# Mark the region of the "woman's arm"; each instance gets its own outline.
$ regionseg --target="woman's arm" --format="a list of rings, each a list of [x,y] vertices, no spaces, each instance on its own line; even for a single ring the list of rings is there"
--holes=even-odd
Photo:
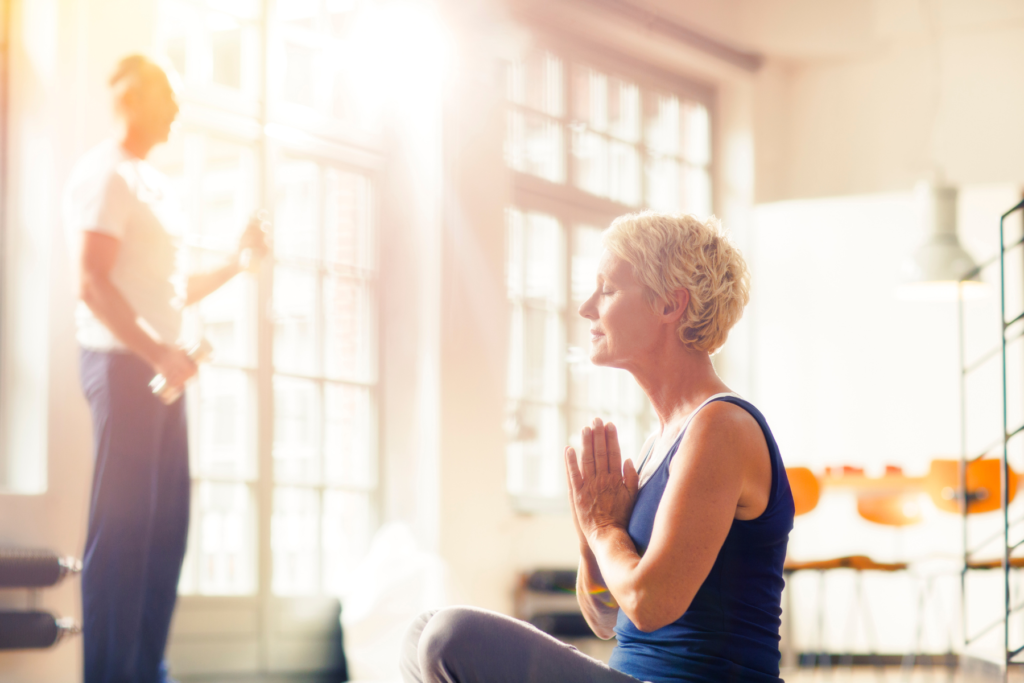
[[[594,633],[602,639],[610,639],[614,634],[613,630],[618,614],[618,606],[604,582],[595,556],[588,546],[587,539],[581,528],[577,517],[570,483],[569,489],[571,514],[580,545],[580,561],[578,567],[576,586],[577,599],[584,617]],[[570,449],[566,447],[567,456]]]
[[[588,446],[585,432],[583,453],[577,466],[572,457],[568,459],[580,525],[600,569],[604,582],[623,611],[639,629],[650,632],[673,622],[685,612],[710,571],[733,522],[741,508],[756,518],[765,508],[770,480],[770,462],[761,428],[745,410],[731,404],[718,402],[705,407],[695,418],[671,463],[669,479],[655,518],[651,541],[642,558],[638,553],[621,519],[621,506],[617,509],[606,491],[601,490],[600,480],[619,457],[615,426],[595,424]]]

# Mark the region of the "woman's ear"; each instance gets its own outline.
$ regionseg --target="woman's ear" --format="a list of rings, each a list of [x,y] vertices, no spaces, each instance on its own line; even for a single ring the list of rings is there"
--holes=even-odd
[[[669,297],[664,300],[662,316],[667,323],[673,323],[678,321],[684,314],[690,299],[689,291],[685,289],[678,289],[671,293]]]

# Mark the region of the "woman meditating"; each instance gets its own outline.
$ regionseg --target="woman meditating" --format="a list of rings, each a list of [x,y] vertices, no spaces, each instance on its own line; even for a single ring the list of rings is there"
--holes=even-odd
[[[725,682],[778,683],[780,606],[787,541],[795,510],[780,452],[764,418],[755,407],[729,390],[716,374],[709,356],[721,347],[749,299],[749,274],[739,251],[726,239],[714,218],[703,222],[692,216],[646,212],[617,218],[605,233],[595,290],[578,312],[590,322],[592,363],[629,370],[643,389],[658,415],[661,430],[645,443],[638,466],[622,458],[615,426],[597,419],[583,429],[581,451],[566,447],[565,458],[572,514],[581,551],[576,593],[584,616],[597,636],[618,639],[609,666],[520,621],[480,609],[459,606],[421,615],[409,630],[401,665],[406,682],[533,683]]]

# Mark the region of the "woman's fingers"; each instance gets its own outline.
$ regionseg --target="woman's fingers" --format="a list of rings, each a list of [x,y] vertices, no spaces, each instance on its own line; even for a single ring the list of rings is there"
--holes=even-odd
[[[575,450],[568,446],[565,451],[565,458],[568,480],[570,488],[570,501],[573,505],[575,493],[583,484],[583,479],[577,461],[577,456]]]
[[[613,423],[608,423],[605,427],[606,439],[608,455],[608,472],[613,474],[622,475],[622,465],[621,452],[617,434],[617,429]]]
[[[606,440],[606,430],[604,425],[600,418],[595,418],[593,422],[593,444],[595,467],[595,471],[599,474],[603,474],[609,472],[607,443]]]
[[[593,430],[589,427],[585,427],[582,431],[582,450],[581,457],[579,461],[579,470],[583,476],[591,476],[596,472],[595,463],[595,435]]]
[[[639,477],[635,467],[631,459],[627,459],[623,468],[623,482],[632,498],[635,497],[639,486]]]

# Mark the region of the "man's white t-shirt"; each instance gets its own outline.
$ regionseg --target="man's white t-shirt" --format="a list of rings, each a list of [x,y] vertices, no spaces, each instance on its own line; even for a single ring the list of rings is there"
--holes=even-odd
[[[75,265],[80,263],[83,232],[92,232],[112,236],[120,241],[120,248],[109,278],[138,316],[140,325],[154,333],[165,343],[178,343],[181,330],[186,281],[181,241],[184,218],[168,178],[147,162],[131,156],[116,141],[108,140],[89,151],[75,166],[65,188],[63,212],[70,251]],[[79,301],[76,311],[77,340],[83,348],[95,350],[124,350],[124,346],[93,314],[84,302]]]

